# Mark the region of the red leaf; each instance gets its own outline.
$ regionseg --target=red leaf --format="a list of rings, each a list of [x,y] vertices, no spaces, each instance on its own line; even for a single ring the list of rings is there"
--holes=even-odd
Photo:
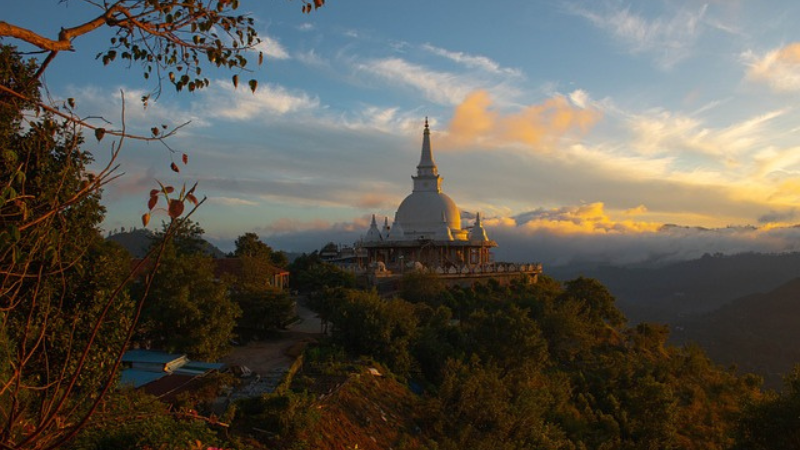
[[[184,153],[182,155],[182,160],[183,164],[188,164],[188,155]]]
[[[199,204],[198,203],[198,201],[196,197],[192,193],[188,193],[187,195],[186,193],[186,199],[193,203],[195,205]]]
[[[150,197],[154,197],[158,195],[160,192],[160,191],[156,189],[152,189],[150,192]]]
[[[145,213],[142,217],[142,222],[145,227],[148,225],[150,219],[150,215],[149,213]]]
[[[171,170],[172,170],[177,173],[177,172],[181,172],[180,171],[177,165],[173,162],[172,162],[170,166]]]
[[[156,205],[158,200],[158,196],[151,196],[148,202],[148,207],[151,211]]]
[[[175,190],[173,186],[167,186],[164,188],[164,192],[167,194],[170,194],[174,192]]]
[[[176,199],[172,199],[169,203],[168,212],[169,216],[174,219],[180,217],[184,210],[184,205],[182,201]]]

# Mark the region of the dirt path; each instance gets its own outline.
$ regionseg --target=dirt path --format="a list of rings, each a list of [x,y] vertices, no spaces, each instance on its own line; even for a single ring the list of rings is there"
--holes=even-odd
[[[298,301],[297,312],[300,320],[281,333],[277,338],[263,341],[251,342],[243,346],[236,347],[219,361],[232,365],[241,365],[246,366],[259,375],[265,375],[273,371],[290,367],[298,355],[303,343],[311,342],[320,336],[320,321],[316,314],[303,306]]]

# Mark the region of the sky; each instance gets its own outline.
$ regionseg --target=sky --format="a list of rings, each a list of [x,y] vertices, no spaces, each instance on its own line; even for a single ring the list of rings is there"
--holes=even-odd
[[[231,72],[208,70],[211,87],[192,93],[166,90],[145,108],[136,100],[153,88],[138,69],[115,64],[105,67],[94,56],[108,45],[109,34],[99,31],[74,40],[75,52],[59,54],[46,73],[48,92],[53,99],[76,98],[79,113],[102,117],[120,128],[123,95],[126,130],[147,134],[152,126],[188,123],[168,144],[190,158],[179,175],[168,170],[174,156],[161,144],[126,141],[119,160],[124,176],[105,189],[106,231],[140,226],[150,190],[159,182],[175,185],[198,183],[197,194],[209,198],[194,216],[210,241],[229,251],[238,235],[253,231],[274,248],[295,252],[314,251],[330,241],[350,245],[367,232],[371,215],[391,218],[410,188],[419,158],[425,117],[430,119],[433,151],[446,192],[469,218],[480,211],[490,237],[498,242],[495,259],[558,265],[583,260],[619,263],[662,262],[699,257],[705,253],[800,251],[800,55],[800,3],[794,1],[598,0],[572,1],[419,1],[331,0],[312,14],[301,14],[301,2],[241,0],[241,11],[250,13],[262,40],[265,62],[239,77],[259,79],[257,92],[231,85]],[[92,17],[94,10],[80,1],[32,0],[5,5],[3,19],[55,38],[60,26],[74,26]],[[86,140],[100,167],[109,158],[111,141]],[[155,223],[168,217],[162,212],[154,216]]]

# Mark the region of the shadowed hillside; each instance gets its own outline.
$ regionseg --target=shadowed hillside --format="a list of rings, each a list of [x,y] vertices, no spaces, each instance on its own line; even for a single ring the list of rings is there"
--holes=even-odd
[[[598,279],[617,296],[619,306],[633,323],[644,322],[674,323],[684,316],[709,312],[745,295],[767,292],[800,275],[800,253],[770,254],[747,253],[729,256],[719,255],[707,255],[702,258],[658,267],[574,266],[546,268],[548,274],[558,279],[568,279],[581,275]]]
[[[153,232],[147,229],[137,229],[135,228],[128,231],[122,231],[108,236],[107,239],[118,243],[124,247],[134,258],[143,258],[151,244],[152,240],[155,236]],[[216,258],[222,258],[227,255],[214,245],[204,240],[203,243],[204,249],[204,253]]]
[[[800,340],[800,278],[797,278],[767,293],[748,295],[732,302],[713,312],[689,318],[675,323],[673,327],[673,337],[676,342],[682,343],[692,341],[702,346],[712,359],[722,364],[736,364],[743,372],[753,372],[764,376],[768,387],[779,388],[782,376],[789,372],[794,364],[800,362],[800,347],[796,345]]]

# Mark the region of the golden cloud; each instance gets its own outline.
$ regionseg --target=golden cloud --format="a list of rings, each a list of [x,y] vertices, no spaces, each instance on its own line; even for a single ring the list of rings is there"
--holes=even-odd
[[[581,234],[641,233],[656,232],[664,225],[659,223],[629,220],[615,220],[606,212],[604,203],[599,202],[589,204],[569,207],[564,207],[548,210],[539,210],[518,218],[517,226],[530,232],[541,231],[548,231],[558,235]]]
[[[747,76],[752,80],[766,83],[774,90],[779,92],[800,91],[800,42],[795,42],[778,49],[771,51],[760,57],[751,52],[745,53],[744,58],[750,67]]]
[[[596,109],[576,106],[563,96],[559,95],[550,98],[539,104],[528,106],[516,113],[503,114],[492,109],[493,103],[488,91],[479,90],[471,93],[456,107],[446,135],[440,144],[445,148],[452,148],[475,143],[490,145],[511,144],[522,144],[538,150],[550,150],[561,138],[570,133],[585,134],[603,115]]]

